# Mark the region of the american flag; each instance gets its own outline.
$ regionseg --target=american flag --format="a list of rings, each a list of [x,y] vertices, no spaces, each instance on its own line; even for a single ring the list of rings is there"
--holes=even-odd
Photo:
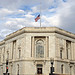
[[[37,22],[40,18],[40,14],[35,18],[35,22]]]

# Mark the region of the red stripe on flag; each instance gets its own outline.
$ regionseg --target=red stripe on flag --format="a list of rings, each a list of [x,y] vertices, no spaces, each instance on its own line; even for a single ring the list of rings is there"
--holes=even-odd
[[[39,15],[35,18],[35,22],[36,22],[40,19],[40,15]]]

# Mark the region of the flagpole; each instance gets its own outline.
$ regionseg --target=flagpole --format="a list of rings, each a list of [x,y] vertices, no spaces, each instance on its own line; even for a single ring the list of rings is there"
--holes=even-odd
[[[41,26],[41,0],[40,2],[40,28]]]

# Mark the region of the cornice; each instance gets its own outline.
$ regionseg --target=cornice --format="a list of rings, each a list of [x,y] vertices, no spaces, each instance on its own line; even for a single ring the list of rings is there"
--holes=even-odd
[[[23,30],[19,30],[11,34],[7,35],[5,39],[4,38],[5,41],[17,36],[26,32],[25,31],[23,28]]]
[[[5,41],[1,41],[0,44],[0,45],[4,45],[5,43]]]
[[[71,38],[75,39],[75,34],[69,32],[59,28],[55,27],[25,27],[21,29],[5,37],[7,38],[3,39],[6,41],[7,40],[22,34],[25,33],[57,33]]]

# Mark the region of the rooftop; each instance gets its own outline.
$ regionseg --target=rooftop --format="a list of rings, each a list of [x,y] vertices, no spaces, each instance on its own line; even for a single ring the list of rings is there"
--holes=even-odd
[[[75,34],[72,33],[59,28],[55,27],[25,27],[21,29],[16,31],[17,32],[14,32],[6,36],[5,40],[4,38],[5,41],[19,35],[25,33],[56,33],[64,35],[72,38],[75,39]]]

